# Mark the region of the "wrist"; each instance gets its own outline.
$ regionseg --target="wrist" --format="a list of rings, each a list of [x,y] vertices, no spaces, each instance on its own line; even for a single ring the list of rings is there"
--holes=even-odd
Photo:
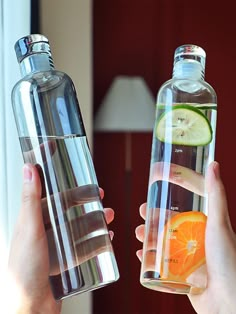
[[[36,303],[37,302],[31,302],[23,300],[22,301],[20,305],[16,308],[15,307],[14,311],[9,313],[10,314],[60,314],[61,312],[61,308],[60,304],[56,304],[55,302],[50,302],[49,300],[45,299],[45,301]]]
[[[52,295],[52,293],[49,285],[42,287],[36,291],[32,289],[30,290],[25,287],[24,288],[18,284],[16,278],[8,273],[7,282],[7,286],[4,291],[4,295],[3,302],[4,313],[11,314],[61,314],[61,302],[56,302]]]

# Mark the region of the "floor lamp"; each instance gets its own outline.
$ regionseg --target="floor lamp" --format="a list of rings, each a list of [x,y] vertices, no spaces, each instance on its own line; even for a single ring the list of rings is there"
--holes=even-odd
[[[149,132],[153,129],[155,118],[155,100],[148,86],[143,78],[138,76],[117,76],[113,81],[102,102],[95,117],[94,128],[95,131],[104,132],[118,132],[125,133],[126,157],[125,159],[126,163],[126,170],[131,171],[131,133],[136,132]]]
[[[126,234],[129,234],[130,223],[131,215],[130,216],[131,200],[132,174],[132,133],[139,132],[151,132],[153,129],[155,118],[155,100],[148,86],[143,78],[138,76],[119,76],[115,77],[102,102],[95,117],[94,126],[94,130],[97,132],[105,132],[110,133],[115,132],[120,133],[124,133],[125,137],[125,180],[124,184],[125,192],[125,206],[126,224],[125,229]],[[129,249],[126,249],[126,255],[127,263],[129,263]]]

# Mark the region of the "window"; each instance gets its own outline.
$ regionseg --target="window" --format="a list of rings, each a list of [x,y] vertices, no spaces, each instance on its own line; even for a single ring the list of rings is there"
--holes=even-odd
[[[19,142],[13,114],[11,102],[11,91],[14,85],[20,79],[20,73],[15,54],[14,47],[15,42],[21,37],[29,33],[30,29],[30,0],[0,0],[0,250],[1,254],[0,265],[0,275],[4,270],[7,260],[7,256],[12,230],[17,217],[20,204],[22,179],[22,170],[23,160],[21,154]]]

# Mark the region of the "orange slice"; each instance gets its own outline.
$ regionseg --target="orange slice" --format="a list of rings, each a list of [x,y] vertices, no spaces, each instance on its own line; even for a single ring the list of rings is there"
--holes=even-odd
[[[164,232],[164,243],[161,270],[161,275],[162,279],[175,280],[185,279],[198,268],[205,263],[205,230],[207,217],[201,212],[190,211],[177,214],[167,222]]]

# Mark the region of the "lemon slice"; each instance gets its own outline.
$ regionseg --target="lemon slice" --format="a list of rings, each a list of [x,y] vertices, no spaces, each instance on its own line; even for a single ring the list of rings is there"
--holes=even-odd
[[[172,107],[172,109],[167,111],[162,114],[157,122],[156,129],[156,136],[160,141],[178,145],[195,146],[202,146],[206,145],[210,143],[212,139],[212,129],[209,121],[205,115],[198,109],[189,105],[177,105]]]

